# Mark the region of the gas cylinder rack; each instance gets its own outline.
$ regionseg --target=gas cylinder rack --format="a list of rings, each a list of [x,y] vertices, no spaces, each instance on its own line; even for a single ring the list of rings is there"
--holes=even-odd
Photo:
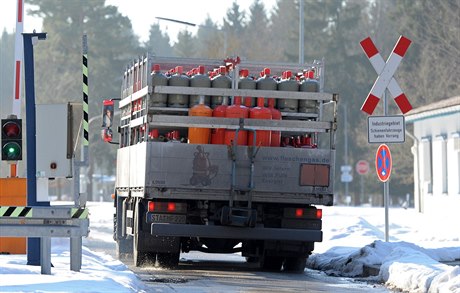
[[[157,140],[159,137],[149,135],[152,129],[180,129],[180,137],[186,137],[186,129],[190,127],[240,129],[280,131],[284,134],[301,134],[310,133],[314,135],[321,133],[330,133],[330,148],[335,150],[336,110],[335,106],[338,101],[338,94],[323,93],[324,77],[324,65],[323,61],[316,60],[312,63],[303,65],[288,63],[247,62],[243,60],[236,64],[230,64],[224,60],[210,59],[160,57],[147,55],[134,61],[125,69],[121,92],[121,100],[119,106],[121,112],[120,137],[120,147],[133,145],[139,142]],[[208,97],[213,96],[228,96],[232,101],[234,96],[249,97],[259,97],[289,100],[296,100],[303,102],[317,101],[316,111],[310,113],[281,111],[282,120],[269,122],[257,119],[244,119],[208,117],[195,117],[187,116],[189,107],[178,107],[158,106],[150,101],[156,96],[169,95],[200,96]],[[244,68],[253,73],[260,72],[269,67],[273,76],[281,76],[284,71],[289,71],[294,73],[313,72],[318,83],[318,92],[310,92],[275,90],[238,89],[239,70]],[[229,68],[232,81],[232,88],[220,88],[161,85],[153,86],[152,82],[151,73],[154,67],[166,70],[180,66],[184,72],[192,69],[200,64],[208,72],[223,66]],[[323,119],[323,105],[334,103],[332,118]]]

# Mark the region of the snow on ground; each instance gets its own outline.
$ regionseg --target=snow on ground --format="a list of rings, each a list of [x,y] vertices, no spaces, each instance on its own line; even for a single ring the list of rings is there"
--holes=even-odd
[[[135,274],[128,269],[124,264],[103,253],[94,253],[83,246],[83,253],[82,268],[80,272],[74,272],[70,270],[70,261],[68,241],[61,241],[67,243],[58,243],[54,240],[52,251],[52,262],[51,275],[40,275],[41,270],[40,266],[26,266],[27,260],[25,255],[17,256],[1,256],[0,263],[0,292],[142,292],[144,285],[137,279]]]
[[[460,214],[452,209],[452,212],[446,211],[437,215],[420,214],[411,209],[390,208],[389,215],[389,242],[384,242],[385,221],[383,208],[325,207],[323,211],[323,242],[316,244],[314,254],[309,257],[307,264],[309,268],[322,270],[331,275],[354,277],[365,277],[386,283],[388,287],[411,292],[460,292],[460,266],[449,266],[439,262],[460,260]],[[368,277],[371,268],[378,275],[374,277]]]
[[[460,214],[444,212],[438,215],[430,215],[420,214],[410,209],[390,209],[390,242],[384,242],[384,208],[342,207],[323,207],[323,242],[316,244],[315,252],[308,260],[308,267],[322,270],[332,275],[355,277],[384,282],[388,287],[409,292],[451,292],[460,293],[460,266],[449,266],[439,262],[460,259]],[[143,283],[122,263],[103,251],[92,251],[87,248],[92,241],[101,241],[109,247],[113,247],[112,230],[112,219],[113,207],[111,203],[91,203],[87,204],[90,210],[91,231],[89,237],[83,239],[83,262],[81,272],[70,271],[69,242],[64,239],[53,239],[51,275],[40,275],[40,266],[26,266],[26,255],[0,255],[0,292],[6,292],[142,292],[146,290]],[[377,276],[366,277],[369,272],[367,268],[373,268]]]
[[[70,244],[68,238],[52,238],[51,275],[41,275],[41,266],[27,266],[27,255],[0,255],[0,292],[118,292],[145,292],[145,286],[126,265],[104,252],[91,251],[85,245],[91,241],[100,241],[108,243],[113,243],[112,233],[113,229],[113,203],[91,202],[87,205],[90,211],[90,233],[88,237],[83,239],[82,269],[78,272],[70,271]]]

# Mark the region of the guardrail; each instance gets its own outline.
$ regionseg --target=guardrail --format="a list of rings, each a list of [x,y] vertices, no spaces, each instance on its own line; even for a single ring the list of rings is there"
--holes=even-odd
[[[84,208],[62,206],[56,207],[37,207],[15,206],[0,206],[0,237],[40,237],[40,261],[42,274],[51,274],[51,238],[56,237],[66,237],[70,238],[70,270],[80,272],[82,261],[82,236],[88,236],[89,228],[88,209]]]

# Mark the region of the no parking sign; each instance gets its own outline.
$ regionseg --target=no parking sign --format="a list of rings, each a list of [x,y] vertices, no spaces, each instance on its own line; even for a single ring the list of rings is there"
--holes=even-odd
[[[385,144],[381,144],[377,150],[376,154],[375,165],[377,174],[380,181],[385,182],[389,180],[391,174],[392,162],[391,153],[389,147]]]

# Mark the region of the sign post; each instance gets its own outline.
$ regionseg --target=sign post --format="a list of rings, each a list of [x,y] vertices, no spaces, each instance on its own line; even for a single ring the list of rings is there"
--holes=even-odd
[[[348,165],[342,165],[341,168],[341,173],[342,171],[341,178],[341,182],[345,183],[345,200],[347,203],[348,205],[351,201],[351,197],[349,196],[348,185],[353,180],[353,176],[349,173],[352,171],[352,166]]]
[[[388,89],[395,102],[403,114],[411,110],[412,106],[394,78],[393,76],[409,47],[412,41],[401,35],[399,39],[386,62],[385,62],[370,37],[365,39],[360,42],[361,46],[378,76],[369,94],[361,108],[363,112],[372,115],[382,96],[384,101],[384,115],[380,117],[369,117],[368,122],[368,143],[401,143],[405,141],[404,116],[388,116],[387,108],[386,90]],[[375,164],[378,177],[384,184],[385,227],[385,241],[389,242],[389,221],[388,217],[389,201],[389,179],[391,174],[392,162],[390,150],[387,145],[383,144],[377,149]]]
[[[32,207],[37,206],[50,206],[50,202],[40,202],[37,200],[36,153],[36,111],[35,98],[34,75],[34,55],[33,46],[40,40],[46,39],[46,33],[37,33],[23,33],[24,55],[24,67],[25,89],[25,101],[27,122],[26,125],[26,140],[27,162],[27,205]],[[27,251],[27,265],[40,265],[40,249],[41,245],[40,238],[28,238]]]
[[[384,195],[385,217],[385,241],[388,242],[389,240],[389,222],[388,218],[389,210],[388,212],[389,206],[389,179],[391,174],[392,162],[391,154],[390,150],[387,145],[383,144],[377,149],[375,162],[376,170],[379,180],[384,183]]]

